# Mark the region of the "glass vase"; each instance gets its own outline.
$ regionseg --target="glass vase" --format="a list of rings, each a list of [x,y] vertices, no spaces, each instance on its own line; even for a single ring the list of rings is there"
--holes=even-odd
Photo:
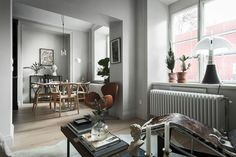
[[[102,140],[106,138],[108,133],[108,128],[107,124],[103,123],[105,122],[99,121],[97,122],[93,125],[93,126],[91,130],[91,134],[92,138],[94,141],[98,141]]]

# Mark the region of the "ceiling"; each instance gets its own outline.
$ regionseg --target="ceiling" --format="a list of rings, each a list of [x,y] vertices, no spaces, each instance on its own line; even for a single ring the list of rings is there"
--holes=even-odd
[[[15,18],[22,19],[39,23],[47,25],[49,25],[61,28],[62,26],[62,22],[61,15],[56,13],[33,7],[31,6],[19,3],[14,3],[13,8],[13,15]],[[64,16],[65,28],[73,30],[85,31],[86,32],[92,27],[92,23],[78,19],[67,16]]]
[[[179,0],[160,0],[161,2],[167,5],[171,4]]]

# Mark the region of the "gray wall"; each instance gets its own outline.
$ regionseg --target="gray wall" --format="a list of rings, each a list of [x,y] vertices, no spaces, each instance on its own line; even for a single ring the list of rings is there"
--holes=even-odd
[[[121,95],[123,95],[123,100],[121,105],[123,109],[122,118],[135,117],[135,106],[134,108],[135,100],[135,53],[135,0],[100,0],[96,0],[82,1],[84,2],[78,1],[50,0],[51,1],[45,0],[38,1],[30,0],[16,0],[16,2],[21,2],[32,6],[51,11],[57,13],[88,21],[97,25],[109,26],[110,22],[118,20],[122,21],[123,26],[122,31],[122,43],[123,47],[122,52],[122,63],[120,63],[122,68],[120,71],[116,71],[116,74],[123,77],[122,80],[123,81],[119,80],[120,85],[123,89]],[[111,70],[113,68],[111,65]]]
[[[13,136],[14,131],[12,123],[12,70],[11,72],[12,66],[12,14],[12,9],[11,11],[12,1],[10,0],[1,0],[0,3],[0,19],[1,23],[0,28],[0,57],[1,55],[0,67],[1,79],[0,77],[1,82],[0,99],[1,100],[0,111],[1,118],[0,119],[0,132],[3,136],[6,141],[10,144],[12,142]]]
[[[86,80],[88,80],[88,65],[89,45],[89,39],[88,32],[74,31],[73,31],[71,40],[72,39],[73,39],[72,41],[73,55],[72,59],[73,69],[73,77],[72,81],[78,82],[81,81],[82,77]],[[81,63],[79,63],[75,61],[76,58],[80,58],[81,59]]]
[[[30,66],[35,62],[39,62],[39,49],[41,48],[52,49],[54,50],[54,62],[57,66],[58,67],[57,72],[57,74],[62,76],[64,81],[65,79],[69,80],[69,50],[67,45],[67,49],[68,55],[64,56],[61,56],[62,42],[63,39],[61,34],[43,29],[40,28],[40,25],[36,24],[33,24],[29,22],[21,22],[21,43],[22,67],[29,67]],[[34,71],[30,69],[24,69],[22,68],[23,72],[23,102],[29,102],[29,75],[33,75]],[[39,70],[39,74],[43,75],[46,74],[51,74],[50,68],[52,67],[45,67],[47,68],[40,71]],[[68,44],[68,38],[66,38],[67,40],[66,44],[67,42]],[[34,26],[37,25],[38,27]]]
[[[123,80],[123,74],[117,73],[117,71],[122,71],[122,64],[120,63],[118,64],[110,64],[111,68],[110,69],[110,80],[111,82],[115,82],[119,83],[119,91],[117,95],[118,99],[116,101],[114,105],[109,112],[111,114],[118,117],[122,117],[123,115],[123,93],[123,86],[122,88]],[[110,25],[110,40],[116,39],[116,38],[120,37],[122,41],[122,32],[123,26],[122,21],[115,21],[117,22],[112,22]],[[123,50],[123,46],[121,44],[121,52]]]
[[[136,116],[146,120],[147,117],[147,106],[148,94],[147,96],[148,90],[147,80],[148,76],[148,68],[147,66],[148,62],[147,57],[148,59],[147,42],[148,44],[147,35],[147,0],[137,0],[136,7],[136,27],[137,25],[136,32],[136,60],[135,64],[136,68],[136,77],[135,81],[136,85],[135,87],[136,97],[135,101],[136,107]]]

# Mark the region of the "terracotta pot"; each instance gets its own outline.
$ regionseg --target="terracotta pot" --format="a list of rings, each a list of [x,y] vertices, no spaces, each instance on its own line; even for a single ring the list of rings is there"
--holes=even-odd
[[[178,80],[176,81],[179,83],[186,83],[187,79],[186,81],[187,72],[178,72],[177,75]]]
[[[169,78],[169,82],[172,83],[176,83],[176,79],[177,81],[176,77],[176,73],[168,73]]]

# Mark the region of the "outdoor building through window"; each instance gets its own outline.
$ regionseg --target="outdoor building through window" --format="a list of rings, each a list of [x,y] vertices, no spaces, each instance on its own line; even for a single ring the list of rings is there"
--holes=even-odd
[[[223,37],[228,40],[232,43],[232,49],[228,50],[223,48],[221,49],[214,50],[214,61],[216,65],[219,76],[224,83],[229,83],[236,82],[236,30],[236,10],[235,8],[236,4],[236,0],[202,0],[201,3],[203,4],[201,10],[202,19],[199,19],[198,14],[198,6],[196,5],[180,11],[171,15],[171,27],[173,48],[177,58],[184,54],[193,58],[189,60],[191,64],[190,70],[188,72],[188,80],[191,82],[200,82],[204,75],[208,57],[208,53],[204,56],[197,56],[193,51],[193,49],[197,43],[197,39],[201,39],[205,37],[218,36]],[[175,71],[181,71],[179,61],[177,61]],[[202,21],[199,26],[198,21]],[[204,30],[201,33],[200,30]]]
[[[198,21],[198,15],[197,6],[193,6],[193,7],[188,8],[177,13],[172,15],[172,45],[175,53],[175,57],[178,58],[182,56],[182,55],[189,56],[193,56],[192,54],[192,50],[196,44],[197,42],[197,33],[198,27],[197,29]],[[191,63],[191,67],[188,71],[188,77],[187,79],[191,81],[198,81],[198,60],[195,58],[192,58],[186,62]],[[179,60],[177,58],[175,69],[176,72],[181,71],[181,64]]]
[[[219,49],[215,51],[214,61],[217,67],[218,73],[220,77],[223,82],[232,82],[236,81],[236,76],[234,66],[235,68],[236,60],[236,52],[234,51],[236,47],[235,48],[236,42],[236,8],[235,10],[236,1],[234,0],[216,0],[212,1],[208,1],[204,3],[204,28],[204,37],[207,36],[215,36],[215,35],[223,37],[231,42],[233,47],[231,51],[228,51],[223,49]],[[224,11],[219,11],[219,10],[223,10]]]

